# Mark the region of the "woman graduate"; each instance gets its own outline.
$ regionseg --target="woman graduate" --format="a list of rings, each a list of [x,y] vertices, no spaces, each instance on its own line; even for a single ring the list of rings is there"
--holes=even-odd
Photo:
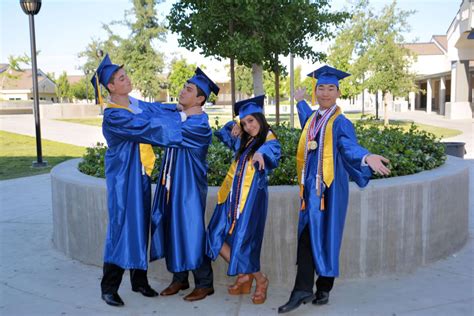
[[[218,193],[218,201],[207,230],[206,250],[207,254],[212,260],[216,260],[219,254],[229,263],[228,272],[230,276],[239,275],[235,283],[227,289],[231,295],[249,294],[254,277],[256,281],[256,289],[252,298],[253,304],[261,304],[265,302],[269,280],[260,270],[260,256],[268,205],[268,175],[271,170],[277,167],[280,156],[280,144],[275,135],[271,130],[262,112],[263,107],[264,95],[235,103],[235,113],[239,115],[240,125],[233,122],[229,122],[215,134],[223,143],[235,151],[235,158]]]

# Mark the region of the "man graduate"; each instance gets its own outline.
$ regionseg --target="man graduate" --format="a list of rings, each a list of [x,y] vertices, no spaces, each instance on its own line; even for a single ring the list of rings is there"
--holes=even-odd
[[[104,112],[102,129],[108,147],[105,157],[105,172],[107,188],[107,199],[109,220],[105,244],[103,274],[101,283],[102,299],[109,305],[118,306],[125,305],[117,292],[125,269],[129,269],[133,292],[139,292],[145,296],[152,297],[158,295],[149,285],[147,277],[147,255],[150,221],[151,195],[150,176],[154,166],[155,158],[151,145],[167,146],[180,144],[182,140],[181,129],[181,115],[176,110],[176,105],[167,105],[153,104],[135,100],[131,103],[128,95],[132,89],[130,80],[122,66],[112,64],[107,54],[99,66],[91,81],[94,87],[98,103],[102,104],[100,85],[104,86],[110,93],[110,99]]]
[[[188,277],[190,269],[194,274],[195,289],[189,294],[183,298],[188,301],[200,300],[214,293],[212,267],[209,259],[205,254],[205,212],[207,189],[207,173],[208,167],[206,158],[209,146],[212,140],[212,133],[209,123],[207,114],[203,112],[202,107],[211,93],[218,94],[219,88],[201,69],[197,68],[193,77],[187,81],[179,95],[179,102],[187,116],[187,120],[183,123],[182,130],[183,141],[180,145],[167,148],[163,160],[152,212],[152,229],[151,260],[165,258],[168,271],[173,272],[173,279],[170,285],[159,294],[164,296],[173,295],[189,287]]]
[[[350,75],[329,66],[324,66],[307,76],[318,78],[315,93],[320,108],[314,112],[303,99],[304,89],[299,90],[295,95],[300,122],[303,129],[297,152],[297,169],[300,186],[301,207],[299,215],[297,261],[297,273],[294,287],[288,302],[278,309],[279,314],[289,312],[310,301],[315,305],[326,304],[335,279],[339,274],[339,254],[348,202],[349,177],[360,187],[367,186],[373,171],[383,175],[389,174],[390,170],[383,164],[389,161],[381,156],[372,154],[358,144],[352,123],[341,113],[341,109],[335,103],[340,94],[338,81]],[[316,282],[316,294],[313,296],[314,276],[315,272],[319,276]]]

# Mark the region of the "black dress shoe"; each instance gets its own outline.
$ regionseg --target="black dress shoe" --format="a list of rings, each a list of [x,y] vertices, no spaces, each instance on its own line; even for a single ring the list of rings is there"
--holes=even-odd
[[[294,310],[300,306],[301,304],[305,304],[313,300],[314,296],[312,292],[300,291],[293,291],[291,295],[289,301],[284,305],[279,307],[278,309],[278,313],[280,314],[289,312]]]
[[[140,292],[143,296],[150,297],[154,297],[159,295],[157,292],[148,285],[149,286],[145,286],[135,287],[137,288],[132,287],[132,291],[136,292]]]
[[[312,304],[317,305],[323,305],[328,303],[329,297],[329,292],[323,291],[317,291],[315,297],[315,298],[312,302]]]
[[[108,305],[115,306],[123,306],[124,304],[124,303],[118,293],[103,293],[101,296],[101,297]]]

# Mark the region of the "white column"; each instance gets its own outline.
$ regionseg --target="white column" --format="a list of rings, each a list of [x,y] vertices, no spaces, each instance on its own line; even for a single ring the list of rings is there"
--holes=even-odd
[[[410,92],[409,95],[409,101],[410,111],[414,111],[415,109],[415,98],[416,94],[414,92]]]
[[[427,92],[426,107],[426,111],[427,113],[431,113],[432,109],[432,81],[433,80],[429,79],[427,81]]]
[[[446,81],[445,77],[441,77],[440,79],[439,94],[439,104],[440,114],[443,115],[445,114],[445,107],[446,89]]]

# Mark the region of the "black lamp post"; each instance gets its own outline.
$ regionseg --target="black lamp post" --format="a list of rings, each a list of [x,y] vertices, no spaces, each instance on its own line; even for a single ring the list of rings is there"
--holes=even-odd
[[[20,5],[25,14],[29,15],[30,40],[31,52],[32,70],[33,92],[34,105],[33,110],[35,119],[36,131],[37,162],[33,162],[33,167],[43,167],[47,166],[47,162],[42,159],[41,135],[40,122],[39,104],[38,85],[37,72],[36,51],[34,17],[40,10],[41,6],[41,0],[20,0]]]

